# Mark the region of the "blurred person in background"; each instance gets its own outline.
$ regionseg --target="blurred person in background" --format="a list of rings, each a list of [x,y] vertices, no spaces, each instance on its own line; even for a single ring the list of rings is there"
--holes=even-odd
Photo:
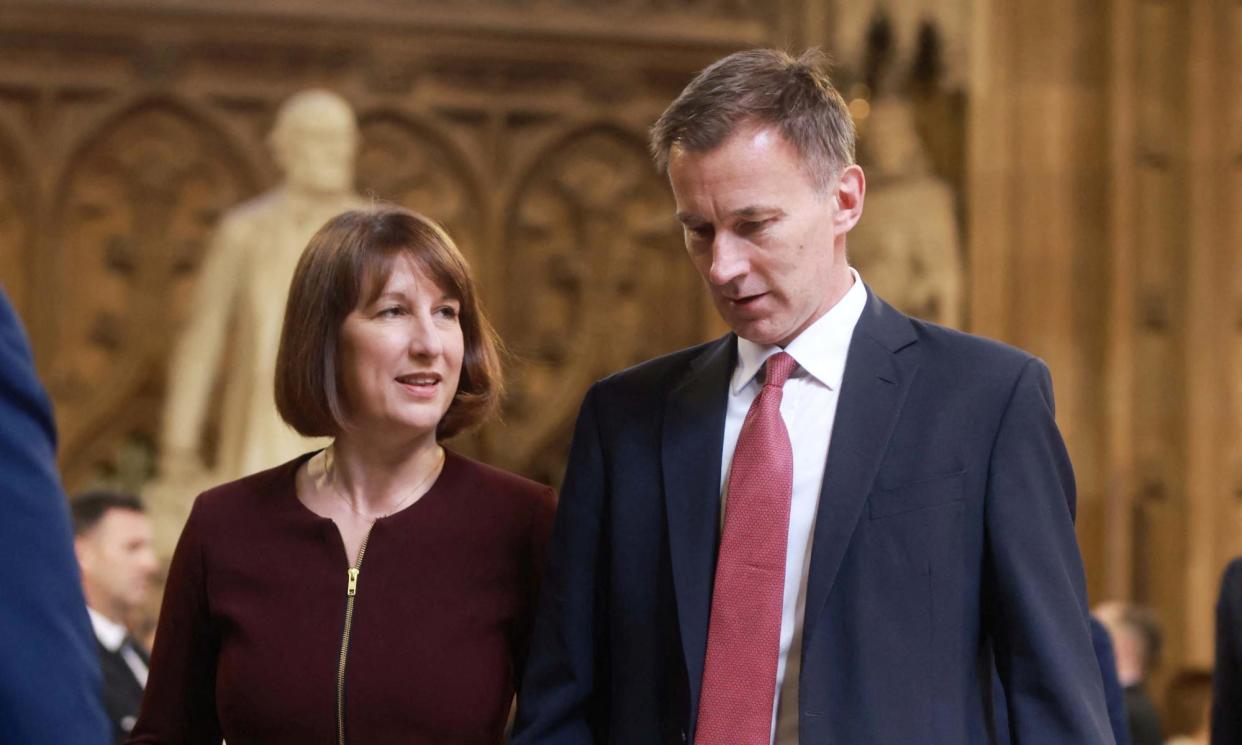
[[[1159,659],[1162,637],[1160,625],[1153,612],[1147,608],[1120,602],[1111,602],[1098,605],[1093,614],[1107,627],[1112,638],[1116,656],[1118,677],[1123,687],[1130,734],[1133,745],[1163,745],[1163,732],[1159,716],[1145,685],[1149,672]]]
[[[134,495],[101,491],[79,494],[71,503],[75,552],[81,569],[82,583],[91,623],[95,634],[103,677],[102,702],[111,724],[114,742],[121,743],[135,724],[148,674],[149,652],[133,635],[128,625],[146,601],[159,564],[153,548],[151,522],[138,498]]]
[[[482,422],[496,410],[502,387],[498,342],[484,314],[470,269],[449,236],[431,221],[402,208],[382,207],[337,215],[312,238],[293,275],[275,371],[275,401],[284,420],[302,435],[333,437],[330,447],[208,491],[197,498],[172,560],[153,651],[150,682],[130,745],[262,745],[321,743],[376,745],[499,745],[523,663],[554,505],[552,489],[453,453],[440,442]]]
[[[107,723],[97,695],[101,679],[73,550],[69,517],[56,466],[56,438],[50,403],[36,373],[25,333],[5,294],[0,290],[0,546],[6,570],[0,574],[0,636],[5,646],[0,658],[0,743],[7,745],[102,745],[107,742]]]
[[[1169,685],[1166,695],[1166,730],[1171,735],[1164,745],[1210,745],[1210,718],[1213,675],[1209,670],[1184,670],[1176,675]]]

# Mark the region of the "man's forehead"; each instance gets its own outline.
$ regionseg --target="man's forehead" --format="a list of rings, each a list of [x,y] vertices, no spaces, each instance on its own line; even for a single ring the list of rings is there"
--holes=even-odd
[[[113,508],[105,511],[95,528],[100,529],[129,532],[146,529],[150,524],[150,518],[143,512],[122,508]]]

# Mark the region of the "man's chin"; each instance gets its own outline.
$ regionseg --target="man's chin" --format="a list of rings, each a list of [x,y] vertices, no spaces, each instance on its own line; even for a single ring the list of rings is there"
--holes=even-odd
[[[766,319],[741,321],[727,319],[732,329],[738,336],[758,345],[763,346],[777,345],[782,338],[781,334],[773,329]]]

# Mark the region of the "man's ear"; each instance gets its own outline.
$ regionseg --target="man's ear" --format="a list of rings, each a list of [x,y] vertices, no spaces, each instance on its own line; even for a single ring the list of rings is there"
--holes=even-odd
[[[82,567],[82,559],[84,553],[82,543],[82,535],[77,535],[73,537],[73,558],[77,559],[78,567]]]
[[[837,209],[834,219],[834,225],[839,235],[846,233],[856,225],[862,214],[866,187],[864,174],[860,166],[855,164],[844,168],[835,185],[833,195],[837,205]]]
[[[75,557],[81,571],[86,568],[86,564],[90,561],[89,550],[85,543],[88,539],[85,535],[74,536],[73,543]]]

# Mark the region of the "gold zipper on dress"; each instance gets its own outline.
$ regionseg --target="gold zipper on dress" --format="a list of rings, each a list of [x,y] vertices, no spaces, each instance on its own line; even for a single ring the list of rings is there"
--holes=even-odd
[[[345,677],[353,614],[357,591],[357,583],[371,530],[374,526],[370,528],[361,543],[356,564],[347,570],[347,599],[337,675],[337,707],[338,745],[346,745],[345,734]]]

